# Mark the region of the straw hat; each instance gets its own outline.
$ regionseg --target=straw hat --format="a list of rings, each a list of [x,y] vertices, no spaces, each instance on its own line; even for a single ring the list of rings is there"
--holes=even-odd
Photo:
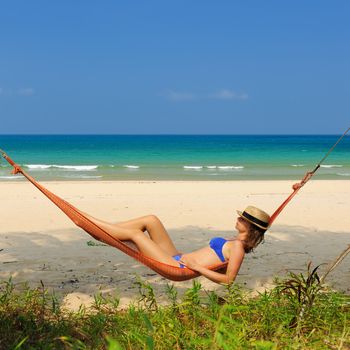
[[[265,212],[253,206],[247,206],[245,210],[242,212],[237,210],[237,213],[243,218],[254,225],[260,228],[267,230],[269,226],[270,216]]]

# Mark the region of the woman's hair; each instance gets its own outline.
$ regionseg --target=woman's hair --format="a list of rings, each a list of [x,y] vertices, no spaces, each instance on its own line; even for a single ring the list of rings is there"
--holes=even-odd
[[[248,231],[247,238],[243,241],[244,245],[244,249],[246,253],[250,253],[255,248],[264,240],[264,234],[267,230],[258,227],[248,222]]]

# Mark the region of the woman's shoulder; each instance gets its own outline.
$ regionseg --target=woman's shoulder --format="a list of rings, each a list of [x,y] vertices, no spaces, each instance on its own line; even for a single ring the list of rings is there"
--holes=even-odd
[[[225,256],[227,260],[233,259],[235,260],[240,259],[238,260],[242,261],[245,255],[244,243],[241,240],[235,239],[233,240],[228,241],[226,245],[227,249],[225,253]]]
[[[241,250],[245,251],[245,246],[243,241],[239,239],[235,238],[237,239],[235,239],[228,241],[230,243],[231,249],[236,250]]]

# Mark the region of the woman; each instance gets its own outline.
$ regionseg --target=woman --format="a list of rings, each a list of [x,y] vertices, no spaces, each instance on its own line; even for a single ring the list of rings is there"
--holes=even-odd
[[[96,219],[84,213],[89,219],[97,224],[107,232],[116,238],[123,241],[131,241],[135,243],[141,253],[163,263],[174,266],[187,267],[199,273],[214,282],[228,284],[233,282],[237,275],[245,255],[253,250],[264,238],[264,234],[268,227],[270,218],[268,214],[261,210],[252,206],[248,206],[243,212],[237,211],[239,215],[235,227],[238,232],[237,236],[230,241],[220,237],[216,237],[211,240],[209,245],[205,247],[190,253],[182,254],[176,249],[173,243],[161,221],[155,215],[149,215],[127,221],[117,223],[113,224]],[[227,270],[225,274],[209,270],[206,266],[214,265],[228,260]],[[146,230],[148,235],[144,234]]]

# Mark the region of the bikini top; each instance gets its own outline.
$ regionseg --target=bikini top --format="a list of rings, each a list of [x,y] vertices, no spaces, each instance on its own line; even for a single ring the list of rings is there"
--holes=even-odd
[[[222,251],[223,247],[223,245],[228,241],[224,238],[220,237],[215,237],[211,239],[209,245],[215,252],[219,258],[222,262],[225,262],[225,258]]]

